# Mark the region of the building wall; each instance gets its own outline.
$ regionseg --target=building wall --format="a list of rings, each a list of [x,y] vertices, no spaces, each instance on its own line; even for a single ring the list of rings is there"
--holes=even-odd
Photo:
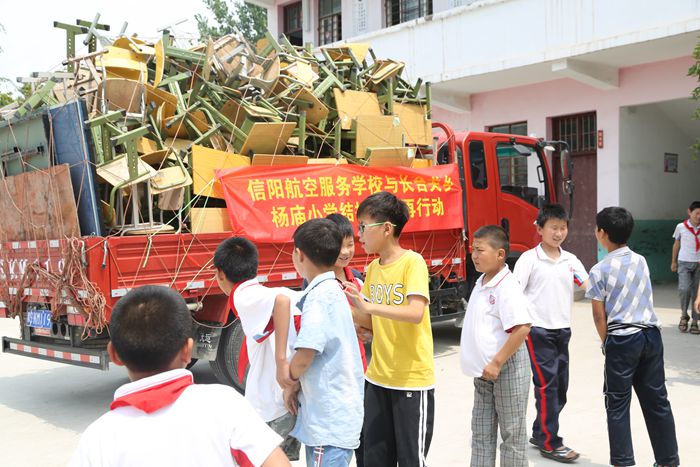
[[[692,141],[646,104],[671,100],[688,98],[696,83],[686,73],[693,60],[689,56],[637,66],[620,70],[620,87],[614,90],[602,91],[570,79],[565,79],[471,95],[471,112],[457,113],[434,107],[433,120],[448,122],[453,128],[481,131],[494,124],[527,121],[529,133],[539,137],[551,138],[551,117],[594,111],[597,115],[597,128],[604,131],[604,146],[597,151],[597,209],[617,204],[629,208],[638,221],[631,244],[648,257],[654,280],[668,280],[674,277],[667,271],[670,255],[672,226],[681,216],[690,199],[700,197],[697,181],[700,177],[700,162],[691,159],[688,148]],[[679,153],[679,174],[663,174],[663,152]],[[621,118],[621,107],[638,106],[637,114],[631,117],[626,109]],[[667,187],[668,192],[650,191],[650,187]]]
[[[685,211],[690,202],[700,198],[700,185],[697,180],[700,175],[700,162],[693,159],[690,148],[694,140],[668,117],[658,103],[620,108],[620,204],[630,210],[635,218],[635,229],[629,246],[645,255],[654,279],[658,281],[672,281],[677,276],[669,269],[672,243],[671,236],[676,224],[685,217]],[[678,154],[678,173],[664,173],[664,156],[666,152]]]

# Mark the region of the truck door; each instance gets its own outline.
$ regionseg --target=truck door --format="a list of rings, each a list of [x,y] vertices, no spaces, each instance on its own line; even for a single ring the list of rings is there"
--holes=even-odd
[[[496,181],[498,188],[497,198],[498,224],[508,230],[512,253],[522,252],[534,246],[538,241],[535,223],[539,207],[551,200],[551,185],[548,174],[548,168],[541,148],[537,147],[531,139],[520,139],[515,137],[498,135],[491,138],[490,148],[495,156],[497,174]]]
[[[464,156],[466,193],[467,205],[468,230],[471,234],[480,227],[484,225],[499,223],[496,201],[497,185],[496,171],[492,157],[490,163],[487,154],[487,147],[488,141],[481,137],[481,133],[469,133],[466,139],[458,141],[458,149],[461,149]]]

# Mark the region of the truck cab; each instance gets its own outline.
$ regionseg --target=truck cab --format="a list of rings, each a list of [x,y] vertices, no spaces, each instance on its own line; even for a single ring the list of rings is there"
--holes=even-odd
[[[539,209],[544,204],[556,202],[553,178],[545,151],[555,149],[542,140],[527,136],[479,132],[453,132],[445,125],[434,123],[434,128],[437,139],[437,162],[441,164],[453,162],[459,164],[462,176],[464,229],[467,233],[472,232],[484,225],[500,225],[509,233],[511,248],[511,258],[515,259],[523,252],[537,244],[536,228],[534,223]]]

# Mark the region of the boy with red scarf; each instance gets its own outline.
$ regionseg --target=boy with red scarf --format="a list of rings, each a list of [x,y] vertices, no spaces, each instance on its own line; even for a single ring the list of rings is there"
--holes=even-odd
[[[128,466],[132,467],[162,465],[173,466],[234,466],[291,467],[279,446],[282,438],[266,425],[247,401],[231,387],[217,384],[194,384],[192,373],[185,369],[190,360],[193,344],[191,315],[182,296],[170,288],[161,286],[145,286],[133,290],[118,301],[110,317],[110,341],[107,348],[111,361],[117,365],[126,366],[131,382],[117,389],[110,410],[87,428],[69,465],[73,467],[92,466]],[[206,414],[206,422],[202,423],[202,414]]]
[[[288,346],[293,344],[296,334],[293,315],[299,293],[283,287],[272,288],[264,286],[257,280],[258,250],[250,240],[242,237],[232,237],[225,240],[218,246],[213,259],[217,281],[221,290],[229,296],[229,306],[235,317],[239,319],[246,338],[239,355],[238,377],[242,381],[248,361],[250,363],[245,388],[245,396],[268,425],[285,439],[282,447],[290,460],[299,460],[300,443],[289,434],[296,422],[296,417],[289,413],[285,407],[281,385],[291,385],[288,359],[291,353]],[[287,332],[274,332],[277,328]]]
[[[673,234],[674,242],[672,253],[671,271],[678,273],[679,292],[681,304],[681,318],[678,329],[682,332],[688,331],[688,323],[690,319],[688,312],[689,304],[691,307],[692,323],[690,327],[690,334],[700,334],[700,330],[698,326],[698,313],[692,307],[700,279],[700,201],[693,201],[688,208],[688,219],[678,224]]]

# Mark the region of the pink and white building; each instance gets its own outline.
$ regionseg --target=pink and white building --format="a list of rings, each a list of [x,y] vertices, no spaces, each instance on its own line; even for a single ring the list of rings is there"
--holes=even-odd
[[[688,98],[697,82],[687,74],[700,33],[700,2],[695,0],[463,0],[251,0],[267,8],[269,28],[274,35],[286,34],[293,42],[320,45],[343,42],[369,42],[378,56],[405,61],[407,77],[432,82],[433,118],[450,124],[456,130],[490,130],[534,135],[550,139],[565,139],[571,144],[575,169],[576,193],[570,246],[589,267],[599,254],[593,234],[595,212],[608,205],[621,205],[631,210],[637,222],[631,245],[647,256],[655,279],[668,279],[673,227],[692,200],[700,199],[700,162],[694,158],[690,146],[700,134],[700,122],[690,119],[698,103]]]

